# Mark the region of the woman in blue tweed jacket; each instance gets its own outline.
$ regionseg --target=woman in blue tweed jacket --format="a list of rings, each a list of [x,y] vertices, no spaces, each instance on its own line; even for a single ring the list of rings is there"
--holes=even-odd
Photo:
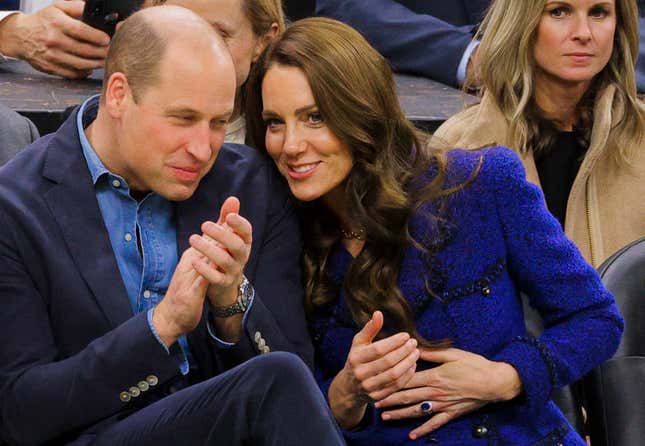
[[[316,375],[349,445],[395,445],[425,443],[445,445],[586,445],[549,398],[552,390],[576,380],[615,352],[624,324],[609,293],[545,207],[540,191],[525,180],[522,164],[509,149],[496,147],[474,151],[432,149],[401,113],[388,64],[350,27],[328,19],[314,18],[294,23],[265,53],[250,84],[248,126],[257,145],[269,153],[300,203],[305,233],[304,271],[308,306],[316,348]],[[544,319],[545,331],[538,339],[527,335],[519,292],[525,292]]]

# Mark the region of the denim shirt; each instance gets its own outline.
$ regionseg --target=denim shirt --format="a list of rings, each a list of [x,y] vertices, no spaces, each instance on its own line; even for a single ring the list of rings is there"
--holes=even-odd
[[[89,99],[82,104],[77,117],[78,132],[83,151],[91,175],[100,209],[123,282],[134,314],[147,311],[148,323],[153,333],[164,348],[169,349],[156,333],[152,320],[152,311],[164,296],[178,262],[174,208],[171,202],[152,192],[147,194],[142,200],[138,201],[131,196],[129,187],[125,179],[109,171],[100,160],[87,138],[84,131],[85,126],[94,114],[87,112],[91,116],[84,117]],[[182,335],[178,341],[184,355],[180,370],[185,375],[195,364],[190,352],[186,336]]]

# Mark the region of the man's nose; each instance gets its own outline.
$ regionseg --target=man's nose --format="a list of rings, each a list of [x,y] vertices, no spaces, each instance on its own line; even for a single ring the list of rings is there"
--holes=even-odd
[[[212,155],[211,139],[213,135],[213,132],[208,123],[201,123],[196,125],[191,136],[191,140],[188,145],[188,152],[200,161],[205,162],[209,160]]]

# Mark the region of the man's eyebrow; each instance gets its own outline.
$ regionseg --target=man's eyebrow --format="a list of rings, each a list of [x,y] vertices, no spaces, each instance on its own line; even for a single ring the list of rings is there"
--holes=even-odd
[[[171,107],[165,111],[165,116],[176,115],[184,115],[199,116],[199,117],[203,116],[203,113],[189,107],[179,107],[173,108]],[[229,119],[233,113],[233,109],[230,109],[222,113],[216,115],[211,119]]]

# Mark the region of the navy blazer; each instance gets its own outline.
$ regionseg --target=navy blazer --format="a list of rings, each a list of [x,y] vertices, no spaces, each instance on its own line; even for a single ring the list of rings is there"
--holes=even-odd
[[[490,0],[342,0],[316,0],[316,14],[331,17],[349,24],[359,30],[370,42],[373,46],[391,62],[395,71],[406,72],[427,77],[449,85],[456,85],[458,65],[468,44],[472,39],[473,30],[483,18],[490,3]],[[639,22],[641,33],[641,41],[636,70],[636,78],[639,91],[645,91],[645,32],[645,19],[641,17]],[[643,0],[638,1],[643,15]]]
[[[63,444],[74,439],[85,445],[95,432],[133,410],[161,398],[163,384],[177,376],[182,354],[176,342],[168,354],[151,332],[144,313],[133,315],[101,214],[77,132],[75,111],[57,132],[39,139],[0,170],[0,298],[2,305],[0,320],[0,439],[11,444]],[[199,326],[187,336],[198,367],[191,378],[197,381],[209,378],[260,353],[254,339],[258,331],[272,350],[296,352],[311,368],[313,353],[305,322],[299,262],[301,246],[299,227],[286,187],[267,158],[244,145],[224,145],[214,165],[191,198],[175,205],[178,253],[187,249],[189,234],[201,232],[200,225],[205,219],[217,220],[220,206],[228,196],[235,195],[241,200],[241,213],[253,225],[253,247],[244,272],[256,289],[256,300],[245,316],[246,328],[235,347],[221,348],[209,337],[205,321],[207,310]],[[158,388],[128,402],[122,402],[119,394],[152,375],[159,379]]]

